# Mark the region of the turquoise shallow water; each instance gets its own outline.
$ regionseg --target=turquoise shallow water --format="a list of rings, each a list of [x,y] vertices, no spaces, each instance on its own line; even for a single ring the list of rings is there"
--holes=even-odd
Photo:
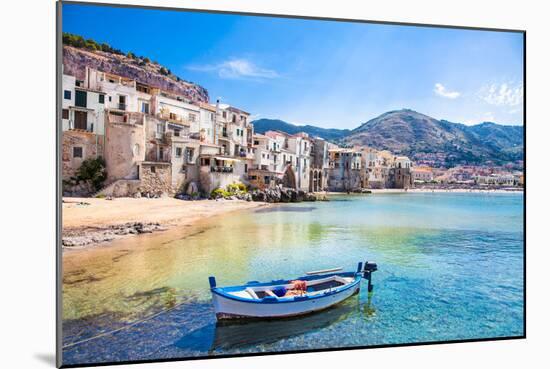
[[[67,364],[298,350],[513,336],[523,336],[523,194],[443,193],[409,193],[362,196],[336,196],[329,202],[293,204],[235,214],[206,222],[192,236],[180,237],[175,233],[134,239],[132,249],[126,244],[115,245],[102,255],[79,259],[79,269],[71,271],[64,283],[64,343],[68,344],[123,325],[182,302],[176,309],[126,330],[65,349],[63,362]],[[215,275],[220,285],[239,284],[251,280],[268,280],[303,275],[305,271],[340,266],[353,271],[358,261],[375,260],[380,268],[373,276],[374,292],[370,296],[364,291],[328,311],[297,319],[223,326],[216,325],[209,294],[207,276]]]

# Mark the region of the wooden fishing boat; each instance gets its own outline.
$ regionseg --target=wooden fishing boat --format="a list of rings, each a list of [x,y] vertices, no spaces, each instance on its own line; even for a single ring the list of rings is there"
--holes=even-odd
[[[365,266],[360,261],[356,271],[348,272],[343,272],[342,268],[338,268],[309,272],[304,276],[289,280],[276,280],[264,283],[252,281],[240,286],[217,287],[215,277],[209,277],[213,303],[217,319],[221,320],[228,319],[259,318],[264,319],[289,317],[307,314],[322,310],[334,305],[359,292],[362,279],[366,279],[368,283],[368,291],[372,292],[371,274],[378,269],[375,263],[365,262]]]

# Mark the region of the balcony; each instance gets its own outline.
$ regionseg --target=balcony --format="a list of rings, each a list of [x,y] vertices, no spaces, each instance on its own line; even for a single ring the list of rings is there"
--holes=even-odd
[[[169,153],[163,153],[163,156],[159,156],[158,154],[154,153],[150,153],[145,156],[145,161],[147,162],[166,163],[170,163],[171,161],[170,155],[167,154]]]
[[[175,114],[167,112],[162,112],[161,110],[161,112],[157,114],[157,117],[161,119],[166,120],[173,123],[177,123],[183,125],[189,126],[191,123],[188,119],[183,117],[180,115]]]
[[[125,123],[130,124],[143,125],[144,121],[144,115],[140,113],[130,112],[124,113],[109,111],[108,115],[108,119],[109,123]]]
[[[233,167],[229,166],[211,166],[211,172],[218,173],[233,173]]]

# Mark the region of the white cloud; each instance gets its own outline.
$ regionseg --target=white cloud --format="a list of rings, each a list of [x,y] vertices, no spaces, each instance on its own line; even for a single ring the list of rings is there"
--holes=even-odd
[[[523,84],[515,85],[508,83],[502,83],[500,84],[493,84],[484,86],[479,92],[479,97],[487,103],[491,105],[514,107],[521,105],[523,101]]]
[[[460,93],[456,91],[449,91],[444,85],[440,83],[436,83],[434,87],[434,92],[439,96],[450,99],[455,99],[459,97]]]
[[[279,77],[279,74],[273,70],[262,68],[247,59],[231,59],[214,65],[194,66],[190,66],[189,69],[193,70],[209,72],[216,72],[220,78],[231,79],[271,79]]]

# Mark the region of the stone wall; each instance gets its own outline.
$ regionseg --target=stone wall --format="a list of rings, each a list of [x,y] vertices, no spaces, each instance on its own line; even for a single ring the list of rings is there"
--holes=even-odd
[[[96,195],[104,196],[119,197],[131,197],[135,196],[139,193],[141,196],[140,190],[141,180],[117,180],[101,190]]]
[[[107,166],[108,183],[120,179],[135,179],[139,178],[138,164],[145,159],[145,133],[143,125],[128,123],[120,123],[108,122],[106,129],[105,158]]]
[[[172,177],[171,172],[171,163],[157,163],[144,162],[140,164],[140,183],[139,190],[142,196],[149,196],[156,197],[164,195],[170,195],[174,194],[174,190],[171,184]]]
[[[365,178],[366,176],[364,170],[356,170],[346,169],[341,167],[339,168],[333,168],[329,169],[329,174],[327,183],[329,191],[343,192],[361,190],[364,186],[366,181]]]
[[[200,172],[200,180],[199,178],[200,189],[204,192],[208,194],[213,190],[217,188],[226,188],[227,185],[235,183],[244,183],[244,179],[241,174],[233,173],[224,173],[210,172],[210,166],[202,166]]]
[[[104,136],[85,131],[75,130],[63,132],[62,139],[62,179],[65,180],[75,176],[78,169],[84,160],[91,158],[95,158],[103,155],[103,148]],[[82,148],[82,158],[74,157],[74,153],[73,151],[76,146]]]
[[[393,188],[397,188],[404,189],[413,187],[413,179],[410,168],[392,168],[390,171],[390,177],[393,182]]]

